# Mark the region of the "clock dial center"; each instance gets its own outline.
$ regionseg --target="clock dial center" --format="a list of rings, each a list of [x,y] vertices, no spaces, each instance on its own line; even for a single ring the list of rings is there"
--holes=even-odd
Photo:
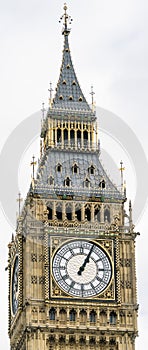
[[[83,255],[75,255],[77,256],[73,256],[68,262],[67,267],[67,271],[70,278],[76,282],[81,284],[84,283],[88,283],[92,281],[95,277],[97,272],[96,265],[93,259],[89,258],[89,263],[87,263],[82,273],[80,274],[78,274],[78,270],[79,272],[81,265],[82,267],[87,256]]]

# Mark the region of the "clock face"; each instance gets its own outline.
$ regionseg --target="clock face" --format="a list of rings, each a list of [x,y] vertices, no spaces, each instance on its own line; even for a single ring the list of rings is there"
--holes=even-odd
[[[18,269],[19,263],[18,256],[16,256],[13,269],[12,278],[12,311],[15,316],[15,314],[18,308],[18,295],[19,291],[18,284]]]
[[[83,240],[73,240],[69,242],[64,244],[58,249],[53,258],[52,267],[52,272],[55,280],[59,287],[65,292],[70,295],[74,297],[81,297],[88,298],[92,296],[96,296],[103,292],[106,289],[110,282],[112,274],[112,268],[109,256],[100,246],[95,243],[91,241]]]

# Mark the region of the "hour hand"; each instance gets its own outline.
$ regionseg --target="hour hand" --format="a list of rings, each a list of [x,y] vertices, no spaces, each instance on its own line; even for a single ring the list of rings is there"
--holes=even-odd
[[[81,275],[84,270],[87,263],[89,263],[89,259],[93,249],[93,244],[87,256],[84,261],[84,262],[80,268],[79,269],[77,273],[79,275]]]

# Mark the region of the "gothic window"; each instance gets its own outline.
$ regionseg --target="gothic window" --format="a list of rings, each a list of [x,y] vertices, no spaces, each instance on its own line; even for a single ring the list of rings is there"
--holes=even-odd
[[[69,177],[67,177],[64,181],[64,186],[70,187],[71,183],[71,181]]]
[[[95,171],[95,168],[92,164],[88,169],[88,171],[90,175],[94,175]]]
[[[86,178],[84,182],[84,186],[87,188],[91,187],[90,186],[90,182],[88,178]]]
[[[107,207],[104,211],[104,221],[110,222],[110,211]]]
[[[51,207],[47,207],[48,213],[48,220],[52,220],[52,208]]]
[[[100,222],[100,208],[99,207],[95,207],[94,216],[96,221]]]
[[[57,142],[60,143],[61,141],[61,129],[59,127],[57,130]]]
[[[83,134],[84,140],[87,141],[88,139],[88,131],[85,130]]]
[[[105,324],[107,320],[107,315],[105,311],[103,309],[100,313],[100,324]]]
[[[66,216],[68,220],[72,220],[72,209],[71,205],[67,205],[66,208]]]
[[[77,164],[74,164],[72,168],[73,174],[78,174],[79,168]]]
[[[76,85],[76,81],[74,80],[72,83],[72,85]]]
[[[65,337],[64,336],[60,336],[59,341],[60,344],[65,344]]]
[[[80,103],[83,99],[82,96],[80,96],[79,99]]]
[[[68,140],[68,130],[66,129],[64,129],[64,139],[65,141]]]
[[[69,100],[73,100],[73,97],[71,96],[69,96]]]
[[[53,176],[50,176],[48,180],[49,185],[54,185],[54,180]]]
[[[90,313],[90,321],[91,323],[95,323],[96,321],[96,313],[93,309]]]
[[[121,311],[120,316],[120,320],[121,324],[125,324],[125,313]]]
[[[63,85],[66,85],[66,80],[63,80]]]
[[[80,312],[80,322],[85,324],[87,320],[87,314],[85,310],[83,308]]]
[[[62,165],[59,163],[57,166],[57,172],[61,172],[62,170]]]
[[[113,310],[110,314],[110,324],[115,325],[117,320],[117,315]]]
[[[81,221],[81,209],[76,209],[75,213],[76,215],[77,220],[80,221]]]
[[[66,311],[66,310],[62,308],[63,309],[60,309],[59,313],[60,321],[64,321],[62,322],[66,321],[67,316]]]
[[[56,215],[58,220],[62,220],[62,209],[61,205],[57,205],[56,210]]]
[[[74,130],[72,130],[74,129],[70,130],[70,140],[73,141],[74,139]]]
[[[101,182],[100,180],[99,186],[101,189],[105,189],[106,186],[104,178]]]
[[[89,221],[91,221],[91,212],[89,207],[85,207],[85,218]]]
[[[76,312],[73,308],[71,311],[70,309],[69,316],[69,320],[71,321],[75,321],[76,319]]]
[[[90,345],[95,345],[96,343],[95,338],[94,337],[90,337],[89,342]]]
[[[55,320],[55,317],[56,313],[54,308],[51,308],[49,312],[49,319],[51,320]]]

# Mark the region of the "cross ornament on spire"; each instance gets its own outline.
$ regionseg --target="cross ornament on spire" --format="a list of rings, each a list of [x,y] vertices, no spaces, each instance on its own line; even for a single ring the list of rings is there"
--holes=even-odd
[[[23,198],[21,198],[21,193],[19,191],[17,201],[19,205],[19,215],[20,217],[21,207],[21,203],[23,200]]]
[[[32,174],[32,178],[34,181],[34,175],[35,165],[38,163],[35,161],[35,157],[33,154],[32,161],[30,164],[32,166],[33,170]]]
[[[64,13],[60,18],[59,22],[60,24],[63,19],[63,27],[62,34],[65,35],[69,35],[70,31],[70,29],[68,29],[68,23],[71,24],[73,20],[67,13],[67,5],[65,2],[64,7]]]
[[[95,92],[93,90],[93,86],[91,86],[91,92],[90,92],[92,99],[92,110],[94,113],[94,98]]]
[[[50,92],[49,103],[50,107],[52,107],[52,91],[53,93],[52,84],[50,81],[50,88],[47,90]]]
[[[125,170],[125,166],[124,168],[123,165],[122,159],[120,163],[120,168],[119,169],[121,173],[121,190],[123,190],[123,171]]]

